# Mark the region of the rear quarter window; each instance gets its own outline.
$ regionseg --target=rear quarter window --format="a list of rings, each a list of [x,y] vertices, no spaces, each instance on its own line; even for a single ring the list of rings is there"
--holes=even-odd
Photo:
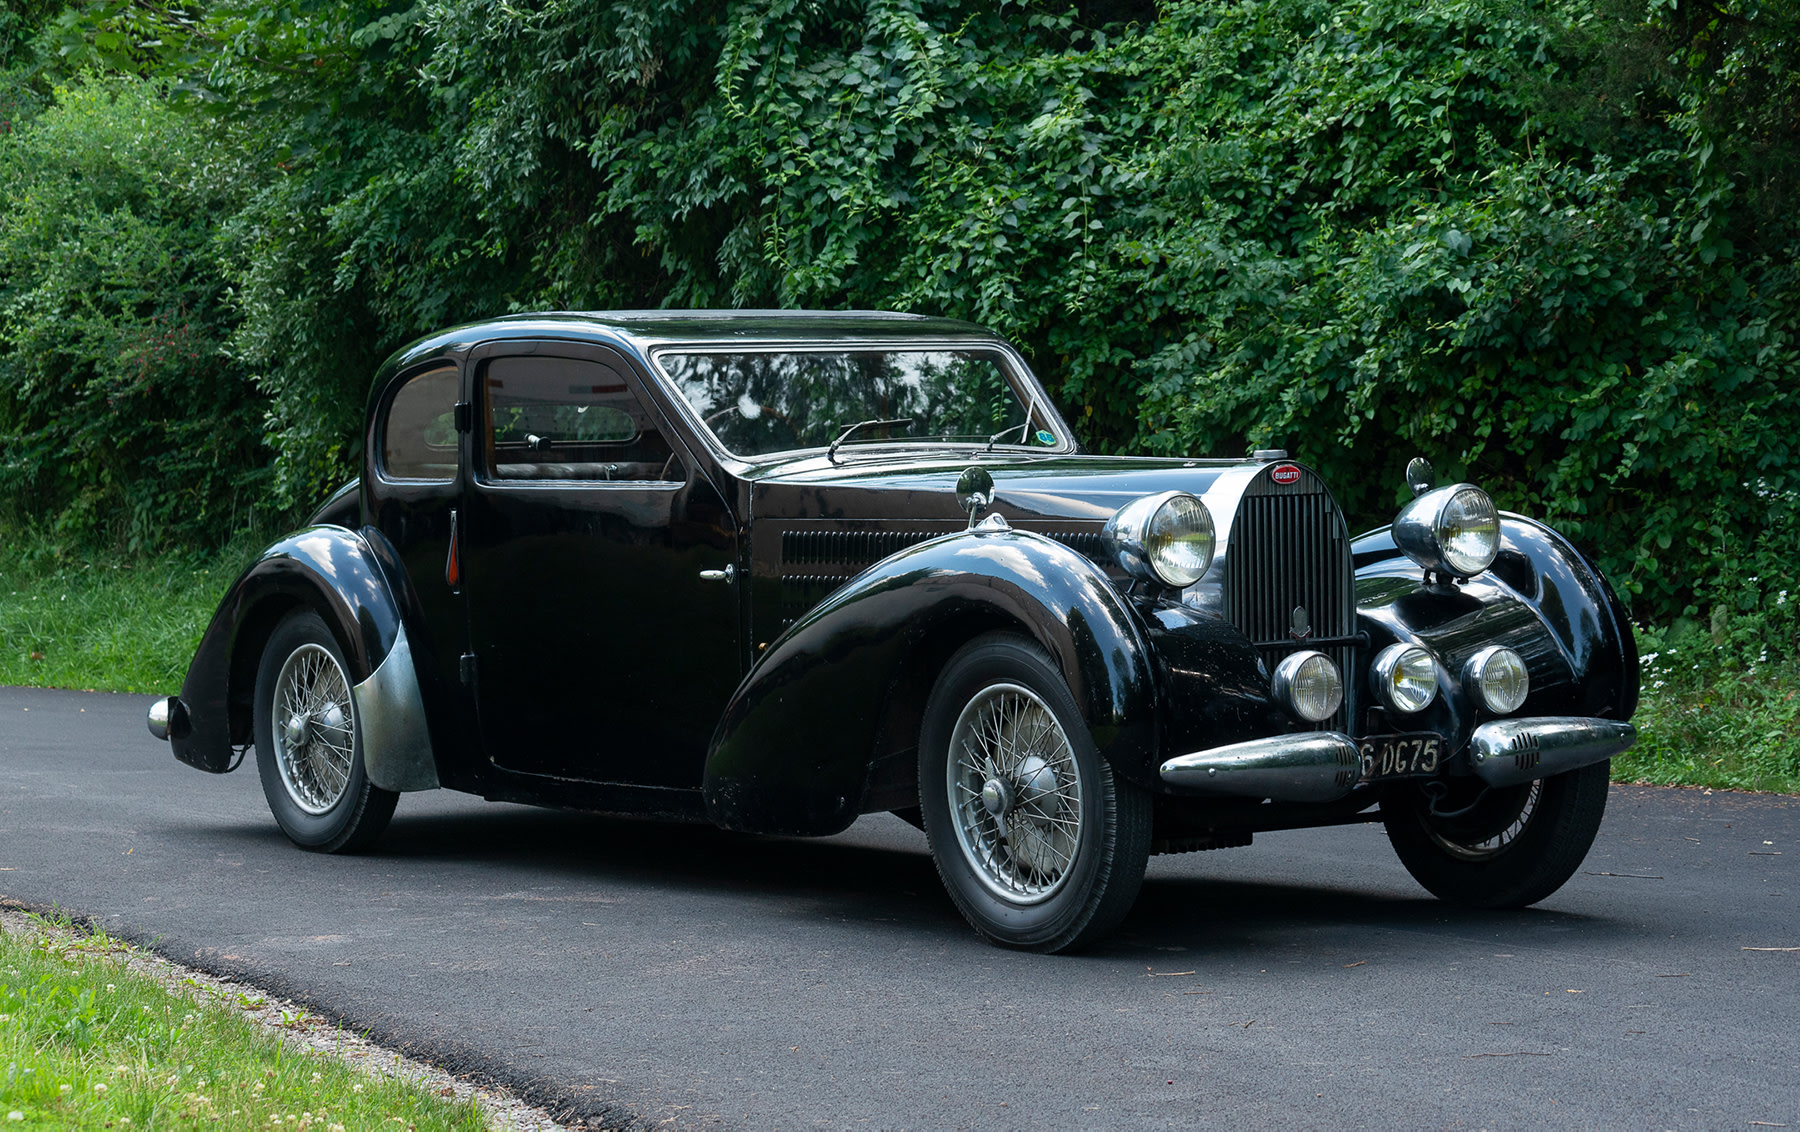
[[[457,371],[452,365],[423,372],[407,380],[391,400],[382,429],[382,470],[387,477],[400,480],[446,482],[455,479],[457,468],[457,438],[454,416],[459,387]]]

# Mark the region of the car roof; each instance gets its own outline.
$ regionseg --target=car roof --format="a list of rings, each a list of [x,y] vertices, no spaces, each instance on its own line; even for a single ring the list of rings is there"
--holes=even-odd
[[[967,321],[885,311],[735,310],[636,310],[628,311],[559,311],[524,313],[460,325],[421,338],[398,350],[378,369],[374,384],[377,390],[395,370],[446,351],[466,349],[486,340],[515,337],[543,337],[604,342],[645,355],[654,348],[771,343],[892,343],[910,340],[965,340],[984,344],[1004,341],[992,331]]]

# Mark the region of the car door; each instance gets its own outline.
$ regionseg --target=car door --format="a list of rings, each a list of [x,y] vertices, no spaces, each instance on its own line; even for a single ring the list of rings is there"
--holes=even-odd
[[[457,511],[466,487],[455,411],[462,394],[459,366],[449,358],[427,361],[397,376],[371,419],[364,486],[375,526],[393,549],[419,615],[412,623],[408,643],[427,703],[441,778],[446,785],[466,786],[462,771],[476,745],[465,740],[475,719],[466,698],[460,695],[460,659],[466,643],[466,614],[453,568]]]
[[[461,560],[482,743],[492,763],[507,770],[596,782],[697,789],[711,732],[740,677],[735,521],[706,471],[665,420],[628,359],[605,347],[564,342],[511,342],[475,351],[474,472],[467,486]]]

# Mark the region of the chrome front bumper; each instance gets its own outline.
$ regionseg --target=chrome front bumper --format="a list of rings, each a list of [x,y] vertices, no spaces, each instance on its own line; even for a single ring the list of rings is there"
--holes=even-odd
[[[1241,796],[1292,802],[1330,802],[1346,796],[1361,778],[1361,759],[1355,739],[1337,732],[1303,732],[1227,745],[1170,758],[1160,765],[1160,776],[1167,784]],[[1469,742],[1469,768],[1491,786],[1516,785],[1604,761],[1628,748],[1635,741],[1636,731],[1629,723],[1584,717],[1532,717],[1489,722],[1476,727]]]
[[[1475,774],[1492,786],[1517,785],[1601,762],[1629,748],[1635,742],[1636,730],[1629,723],[1588,717],[1538,717],[1494,721],[1476,727],[1469,742],[1470,762]]]
[[[1327,802],[1345,796],[1360,778],[1360,758],[1357,745],[1349,736],[1333,732],[1303,732],[1227,745],[1172,758],[1160,764],[1160,778],[1173,785],[1203,788],[1234,795],[1302,802]]]

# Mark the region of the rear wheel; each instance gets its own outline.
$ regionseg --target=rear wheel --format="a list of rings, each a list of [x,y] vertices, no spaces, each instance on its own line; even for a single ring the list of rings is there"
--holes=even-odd
[[[399,795],[372,785],[366,777],[360,732],[347,667],[335,639],[318,613],[303,609],[279,623],[264,650],[256,679],[253,724],[259,774],[272,812],[283,832],[300,847],[328,853],[365,849],[386,829]]]
[[[939,874],[958,908],[983,937],[1005,946],[1052,952],[1082,947],[1112,930],[1135,902],[1150,852],[1151,802],[1149,793],[1116,777],[1096,749],[1059,672],[1033,643],[1007,633],[979,638],[953,656],[933,688],[921,730],[919,785],[924,827]]]
[[[1476,908],[1520,908],[1547,898],[1572,876],[1592,846],[1603,815],[1608,790],[1610,762],[1604,762],[1517,786],[1491,789],[1472,777],[1453,780],[1436,797],[1413,785],[1398,787],[1382,801],[1381,813],[1390,841],[1404,866],[1429,892],[1446,901]]]

